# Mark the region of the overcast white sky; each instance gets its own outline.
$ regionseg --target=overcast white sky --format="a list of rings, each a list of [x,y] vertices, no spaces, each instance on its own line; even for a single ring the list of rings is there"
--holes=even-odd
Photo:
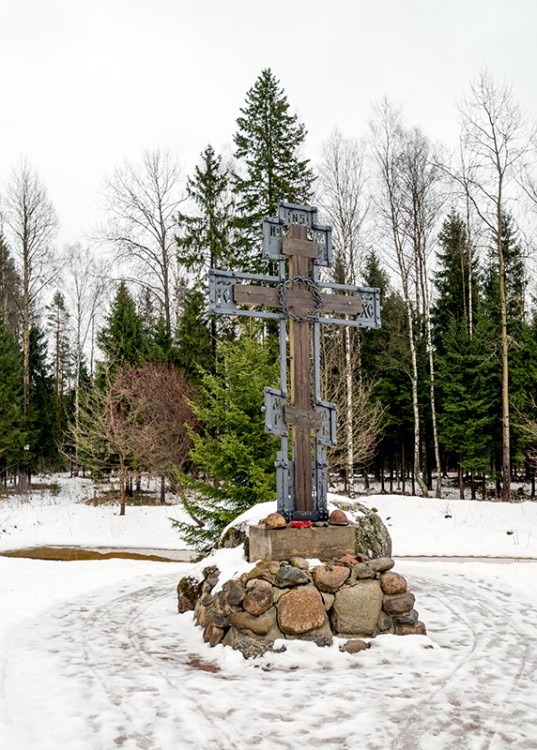
[[[122,158],[138,158],[144,149],[162,147],[177,154],[186,174],[190,173],[200,153],[209,142],[219,151],[230,147],[236,119],[247,92],[263,68],[271,67],[284,87],[290,103],[308,129],[306,153],[315,162],[321,145],[336,125],[349,137],[364,134],[372,105],[386,95],[393,103],[403,105],[410,124],[419,126],[434,140],[456,140],[456,102],[485,65],[499,81],[511,81],[517,99],[530,118],[536,117],[537,3],[533,0],[264,0],[17,0],[0,0],[0,186],[4,183],[18,158],[24,154],[41,174],[57,210],[62,227],[59,243],[79,241],[98,218],[95,210],[102,179]]]

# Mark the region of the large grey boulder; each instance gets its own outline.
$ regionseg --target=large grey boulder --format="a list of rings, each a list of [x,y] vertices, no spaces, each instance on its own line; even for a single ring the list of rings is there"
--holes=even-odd
[[[392,555],[392,540],[387,528],[378,514],[360,502],[354,501],[350,504],[344,506],[344,510],[351,515],[355,526],[355,554],[359,553],[365,555],[369,558],[390,558]]]

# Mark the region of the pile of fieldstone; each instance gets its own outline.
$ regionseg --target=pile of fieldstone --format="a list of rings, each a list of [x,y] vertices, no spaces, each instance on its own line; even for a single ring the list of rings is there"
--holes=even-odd
[[[359,639],[386,633],[401,635],[415,634],[426,635],[426,630],[414,608],[415,596],[408,591],[406,578],[392,571],[395,562],[390,558],[367,559],[364,555],[346,555],[340,559],[309,567],[307,560],[292,557],[289,561],[260,561],[248,572],[218,587],[219,569],[213,566],[204,569],[202,582],[186,576],[178,585],[179,613],[193,610],[197,624],[202,627],[204,640],[212,646],[222,643],[239,650],[247,657],[259,655],[272,648],[276,639],[302,639],[316,642],[320,646],[331,645],[334,635],[347,641],[341,645],[342,650],[357,651],[369,646]]]

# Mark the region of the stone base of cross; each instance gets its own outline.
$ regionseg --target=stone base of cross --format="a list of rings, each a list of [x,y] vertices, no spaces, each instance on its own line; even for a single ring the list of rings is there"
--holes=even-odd
[[[281,443],[276,462],[278,510],[288,520],[324,521],[328,518],[327,505],[328,470],[326,448],[336,445],[336,406],[321,399],[320,350],[320,325],[327,324],[361,327],[380,327],[380,298],[378,289],[322,282],[319,277],[320,268],[332,265],[331,227],[317,225],[317,208],[281,203],[277,218],[266,218],[263,224],[263,251],[266,258],[278,262],[278,276],[271,276],[211,270],[209,279],[210,313],[278,320],[279,326],[280,369],[280,389],[265,388],[265,428],[269,432],[280,437]]]

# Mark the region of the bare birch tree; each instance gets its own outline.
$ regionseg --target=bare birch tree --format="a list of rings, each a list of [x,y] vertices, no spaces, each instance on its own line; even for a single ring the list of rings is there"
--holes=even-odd
[[[133,164],[126,161],[116,169],[112,177],[106,181],[103,199],[107,217],[107,226],[100,231],[101,237],[115,248],[116,258],[129,266],[134,280],[154,297],[163,316],[167,334],[171,334],[173,326],[173,300],[177,277],[175,236],[176,232],[178,208],[183,199],[181,188],[179,166],[169,153],[157,151],[145,152],[140,163]]]
[[[110,285],[110,270],[106,261],[96,259],[88,248],[84,248],[79,244],[67,246],[64,273],[66,284],[66,295],[71,313],[71,321],[74,343],[74,421],[77,426],[80,419],[80,393],[82,368],[85,360],[89,354],[89,368],[91,374],[93,367],[92,357],[95,322]],[[74,470],[78,472],[78,447],[75,441],[74,448]]]
[[[429,395],[436,471],[435,494],[437,498],[441,498],[441,467],[437,423],[435,384],[435,371],[431,316],[431,299],[428,269],[432,247],[432,233],[437,221],[441,202],[437,188],[441,174],[432,156],[428,140],[419,130],[415,129],[404,134],[403,142],[398,167],[401,191],[400,197],[402,209],[403,229],[411,248],[417,292],[416,297],[421,303],[421,311],[417,305],[417,310],[424,322],[429,373]]]
[[[362,233],[369,206],[369,201],[365,189],[363,148],[356,140],[343,137],[339,130],[335,130],[323,146],[319,185],[319,204],[328,223],[332,226],[335,257],[333,276],[336,283],[357,284],[359,251],[363,243]],[[358,413],[355,407],[355,375],[361,371],[360,345],[360,332],[345,325],[343,329],[328,334],[339,351],[336,339],[344,338],[343,354],[345,363],[338,374],[345,384],[338,398],[340,419],[346,425],[342,436],[346,448],[345,477],[345,491],[354,498],[354,468],[357,461],[356,451],[360,452],[361,448],[356,446],[356,436],[363,431],[355,425]]]
[[[372,397],[373,386],[361,378],[352,386],[352,400],[349,405],[348,396],[349,392],[347,377],[341,377],[349,364],[354,373],[358,368],[360,353],[357,348],[352,348],[350,364],[348,360],[348,347],[345,339],[338,330],[333,337],[324,336],[321,352],[322,358],[322,389],[328,400],[337,405],[337,447],[330,450],[329,457],[331,470],[343,471],[345,478],[345,491],[353,498],[352,484],[349,484],[349,434],[352,448],[353,471],[354,466],[366,466],[373,459],[382,431],[382,423],[387,408]]]
[[[376,108],[375,117],[371,125],[372,133],[372,148],[379,175],[379,197],[377,201],[377,208],[394,251],[406,311],[411,365],[411,381],[414,428],[414,443],[413,460],[414,476],[424,497],[428,497],[428,489],[423,477],[420,458],[421,438],[421,424],[418,397],[418,366],[416,342],[414,329],[413,282],[412,272],[415,266],[415,258],[409,245],[404,210],[403,196],[404,187],[402,183],[400,167],[400,159],[404,146],[404,131],[399,113],[385,99],[382,104]],[[419,285],[414,282],[414,294],[419,296]]]

